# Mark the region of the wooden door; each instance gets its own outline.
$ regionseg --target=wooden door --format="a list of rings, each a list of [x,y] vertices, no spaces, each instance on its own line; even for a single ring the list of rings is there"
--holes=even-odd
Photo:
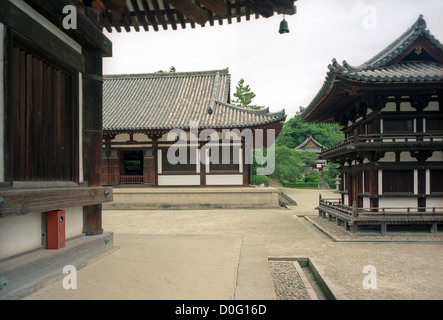
[[[155,180],[155,168],[154,157],[152,156],[148,156],[150,157],[144,157],[144,166],[143,173],[144,179],[143,177],[144,183],[150,184],[154,184]]]

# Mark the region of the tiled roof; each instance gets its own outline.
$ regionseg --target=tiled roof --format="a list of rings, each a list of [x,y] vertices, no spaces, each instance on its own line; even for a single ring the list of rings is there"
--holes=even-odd
[[[394,65],[390,65],[391,62],[405,52],[420,36],[424,36],[428,40],[440,51],[443,52],[443,46],[426,28],[426,23],[421,14],[416,22],[405,32],[398,38],[383,50],[373,57],[361,65],[356,67],[350,65],[344,60],[341,66],[334,58],[328,67],[329,71],[328,76],[336,74],[355,80],[361,81],[380,82],[406,82],[429,81],[438,81],[443,79],[443,64],[429,61],[402,61]]]
[[[130,131],[185,129],[190,128],[192,122],[198,122],[198,128],[239,128],[250,127],[280,121],[284,121],[286,116],[284,111],[274,113],[270,113],[268,109],[254,110],[240,108],[229,104],[230,80],[228,69],[197,72],[163,73],[124,75],[110,75],[104,76],[103,93],[103,131]],[[212,114],[208,112],[211,108]]]
[[[425,37],[442,52],[443,50],[443,46],[426,28],[426,23],[421,14],[413,25],[409,28],[398,38],[376,55],[358,67],[352,67],[345,61],[343,61],[344,67],[350,70],[368,70],[385,66],[405,51],[421,36]]]
[[[429,43],[439,52],[443,53],[443,45],[426,30],[426,23],[421,14],[416,22],[405,32],[398,38],[383,50],[367,61],[359,66],[355,67],[350,65],[344,60],[341,66],[334,58],[328,67],[329,71],[321,88],[309,105],[305,108],[301,108],[300,116],[305,119],[316,106],[319,103],[332,91],[337,81],[344,80],[366,83],[381,83],[385,84],[394,83],[398,84],[417,83],[437,83],[443,81],[443,65],[441,61],[421,60],[403,60],[401,55],[406,54],[411,50],[411,47],[419,37],[423,37]]]
[[[352,80],[372,82],[413,82],[436,81],[443,80],[443,65],[435,62],[414,62],[403,62],[395,65],[376,68],[355,69],[351,70],[342,66],[337,65],[337,64],[329,66],[329,70],[333,73],[341,75]]]
[[[302,143],[295,147],[295,150],[307,150],[303,148],[311,141],[312,141],[318,146],[315,148],[306,148],[309,149],[320,149],[324,146],[321,144],[311,136],[307,137]]]

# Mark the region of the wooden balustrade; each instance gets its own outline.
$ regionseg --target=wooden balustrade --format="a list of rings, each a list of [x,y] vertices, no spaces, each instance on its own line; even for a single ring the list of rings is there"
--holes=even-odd
[[[332,209],[339,213],[344,214],[355,217],[361,216],[370,217],[384,217],[391,216],[389,217],[410,216],[424,217],[437,216],[443,216],[443,207],[383,207],[361,208],[357,208],[355,201],[353,206],[348,206],[341,203],[340,199],[324,199],[320,197],[319,201],[319,205]]]
[[[120,175],[120,183],[125,184],[141,184],[144,182],[143,177],[143,175]]]
[[[344,140],[333,144],[325,148],[322,148],[322,153],[346,148],[353,149],[357,144],[364,143],[403,143],[426,142],[443,142],[443,135],[439,134],[421,133],[399,133],[397,134],[391,133],[389,134],[368,134],[362,135],[350,136]]]

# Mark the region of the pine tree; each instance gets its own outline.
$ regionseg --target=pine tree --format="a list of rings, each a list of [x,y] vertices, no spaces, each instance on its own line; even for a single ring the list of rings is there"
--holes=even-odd
[[[256,96],[254,92],[252,92],[249,86],[244,84],[244,80],[245,79],[241,78],[238,83],[236,87],[236,91],[233,95],[236,99],[232,101],[233,104],[240,107],[252,109],[260,109],[260,107],[259,106],[251,105],[252,101],[252,99]]]

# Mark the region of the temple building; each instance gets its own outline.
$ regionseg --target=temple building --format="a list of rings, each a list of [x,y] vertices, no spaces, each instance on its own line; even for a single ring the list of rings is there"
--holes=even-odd
[[[176,72],[124,75],[108,75],[104,77],[103,92],[103,138],[102,169],[104,185],[139,185],[159,187],[166,186],[248,186],[251,182],[252,147],[258,147],[257,143],[266,146],[272,144],[282,127],[286,116],[284,111],[271,113],[268,108],[256,110],[238,107],[230,104],[230,75],[228,69],[193,72]],[[181,152],[184,158],[179,161],[178,156]],[[216,149],[210,148],[210,142],[214,145]]]
[[[103,58],[112,56],[113,44],[104,34],[103,30],[120,32],[124,28],[127,32],[173,30],[190,27],[237,22],[244,23],[252,17],[271,17],[274,13],[294,15],[294,0],[227,1],[87,0],[2,0],[0,7],[0,244],[0,299],[18,299],[51,277],[58,276],[67,264],[77,267],[84,266],[89,260],[113,249],[113,232],[102,229],[102,206],[114,201],[113,187],[102,186],[101,156],[103,145],[102,114]],[[259,126],[266,126],[270,118],[259,113],[256,118]],[[221,100],[213,105],[214,115],[223,108],[225,102]]]
[[[324,147],[322,144],[321,144],[311,136],[307,138],[294,149],[297,151],[306,151],[313,152],[319,155]],[[318,159],[317,158],[316,163],[313,167],[314,168],[320,170],[321,170],[327,165],[327,161],[323,159]]]
[[[329,215],[335,218],[338,224],[342,224],[354,231],[365,225],[380,225],[382,233],[395,229],[394,225],[428,225],[435,234],[443,221],[443,46],[426,28],[425,21],[422,16],[396,40],[372,58],[358,67],[353,67],[345,61],[340,65],[334,58],[321,89],[309,105],[301,113],[303,120],[310,122],[333,122],[342,124],[345,140],[323,150],[319,157],[340,164],[342,186],[340,203],[320,199],[318,210],[321,215]]]

